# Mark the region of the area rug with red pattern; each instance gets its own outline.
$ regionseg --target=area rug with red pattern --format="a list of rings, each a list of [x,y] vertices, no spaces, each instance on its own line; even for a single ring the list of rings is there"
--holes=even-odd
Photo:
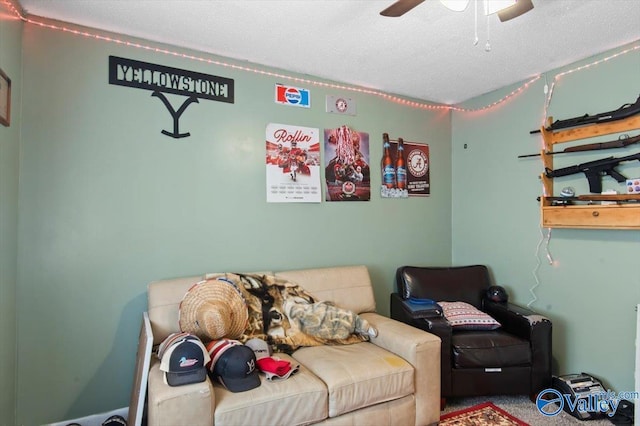
[[[467,408],[442,415],[439,424],[441,426],[529,426],[529,424],[522,421],[490,402],[475,405]]]

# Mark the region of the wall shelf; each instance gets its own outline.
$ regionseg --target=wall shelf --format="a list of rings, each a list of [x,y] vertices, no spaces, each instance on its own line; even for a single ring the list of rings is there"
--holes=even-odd
[[[541,226],[548,228],[575,228],[598,229],[640,229],[640,197],[630,196],[629,198],[638,198],[638,203],[610,204],[569,205],[552,205],[553,187],[553,178],[549,178],[542,172],[541,177],[545,196],[541,196]],[[581,139],[640,129],[640,114],[620,120],[603,123],[597,123],[579,127],[555,131],[547,131],[543,125],[541,129],[544,145],[541,156],[545,170],[548,168],[553,170],[553,155],[547,154],[554,151],[555,144],[570,142]],[[551,116],[548,120],[549,126],[553,121]]]

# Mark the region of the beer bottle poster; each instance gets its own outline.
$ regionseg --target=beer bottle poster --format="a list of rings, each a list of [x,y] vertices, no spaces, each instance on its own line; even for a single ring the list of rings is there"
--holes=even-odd
[[[430,196],[429,146],[425,144],[403,141],[402,137],[395,141],[389,140],[383,133],[383,152],[380,169],[382,178],[381,193],[381,198],[399,198]]]
[[[282,124],[270,123],[266,129],[266,168],[267,202],[321,202],[320,151],[319,129]]]
[[[326,193],[326,201],[370,201],[370,194],[369,133],[358,132],[345,125],[338,128],[324,130],[324,146]]]
[[[425,144],[404,142],[405,150],[407,173],[407,188],[409,197],[421,197],[430,195],[430,166],[429,145]]]

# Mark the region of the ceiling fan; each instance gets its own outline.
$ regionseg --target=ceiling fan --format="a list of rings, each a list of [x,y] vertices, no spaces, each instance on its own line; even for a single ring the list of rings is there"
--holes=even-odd
[[[497,11],[498,16],[501,22],[509,20],[519,16],[534,8],[532,0],[516,0],[513,4]],[[390,17],[398,17],[403,15],[426,0],[398,0],[379,13],[383,16]],[[444,5],[450,9],[456,11],[464,11],[471,0],[462,0],[446,1],[440,0]]]

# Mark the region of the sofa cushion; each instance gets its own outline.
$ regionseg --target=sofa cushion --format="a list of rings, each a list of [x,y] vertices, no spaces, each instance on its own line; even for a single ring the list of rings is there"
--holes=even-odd
[[[495,331],[461,331],[453,333],[452,340],[452,355],[455,368],[496,368],[531,364],[531,355],[530,342],[499,330]]]
[[[356,266],[347,266],[277,272],[275,276],[298,284],[320,301],[328,301],[333,302],[338,306],[352,311],[358,314],[365,312],[375,312],[376,308],[372,285],[367,267],[362,265]]]
[[[368,342],[349,345],[343,345],[308,347],[298,349],[292,356],[316,375],[325,383],[328,389],[328,398],[329,417],[335,417],[348,412],[383,402],[401,398],[414,392],[414,369],[408,362],[396,355]]]
[[[327,389],[324,383],[308,370],[304,365],[300,365],[300,370],[286,379],[271,381],[266,380],[265,375],[260,373],[261,385],[249,391],[236,393],[228,391],[218,383],[214,383],[215,403],[215,425],[244,425],[251,426],[260,424],[281,425],[295,425],[315,423],[326,418],[328,414],[327,407]],[[278,358],[289,361],[293,364],[300,363],[285,354],[277,353]]]
[[[213,273],[202,276],[196,276],[172,279],[160,280],[152,282],[148,285],[148,312],[151,323],[154,340],[154,344],[158,344],[172,333],[180,331],[179,318],[179,305],[189,288],[196,283],[211,276],[220,275],[217,273]],[[263,271],[258,273],[272,274],[272,272],[267,271]]]
[[[158,344],[172,333],[180,331],[179,322],[179,306],[180,302],[189,288],[198,281],[202,280],[202,276],[188,277],[155,281],[148,285],[148,312],[152,327],[154,339],[154,344]]]
[[[381,404],[377,404],[344,414],[338,417],[330,418],[321,423],[322,426],[403,426],[416,424],[416,399],[414,393],[413,394]],[[437,425],[437,421],[427,423],[417,423],[420,425]],[[438,405],[438,415],[440,410]]]

